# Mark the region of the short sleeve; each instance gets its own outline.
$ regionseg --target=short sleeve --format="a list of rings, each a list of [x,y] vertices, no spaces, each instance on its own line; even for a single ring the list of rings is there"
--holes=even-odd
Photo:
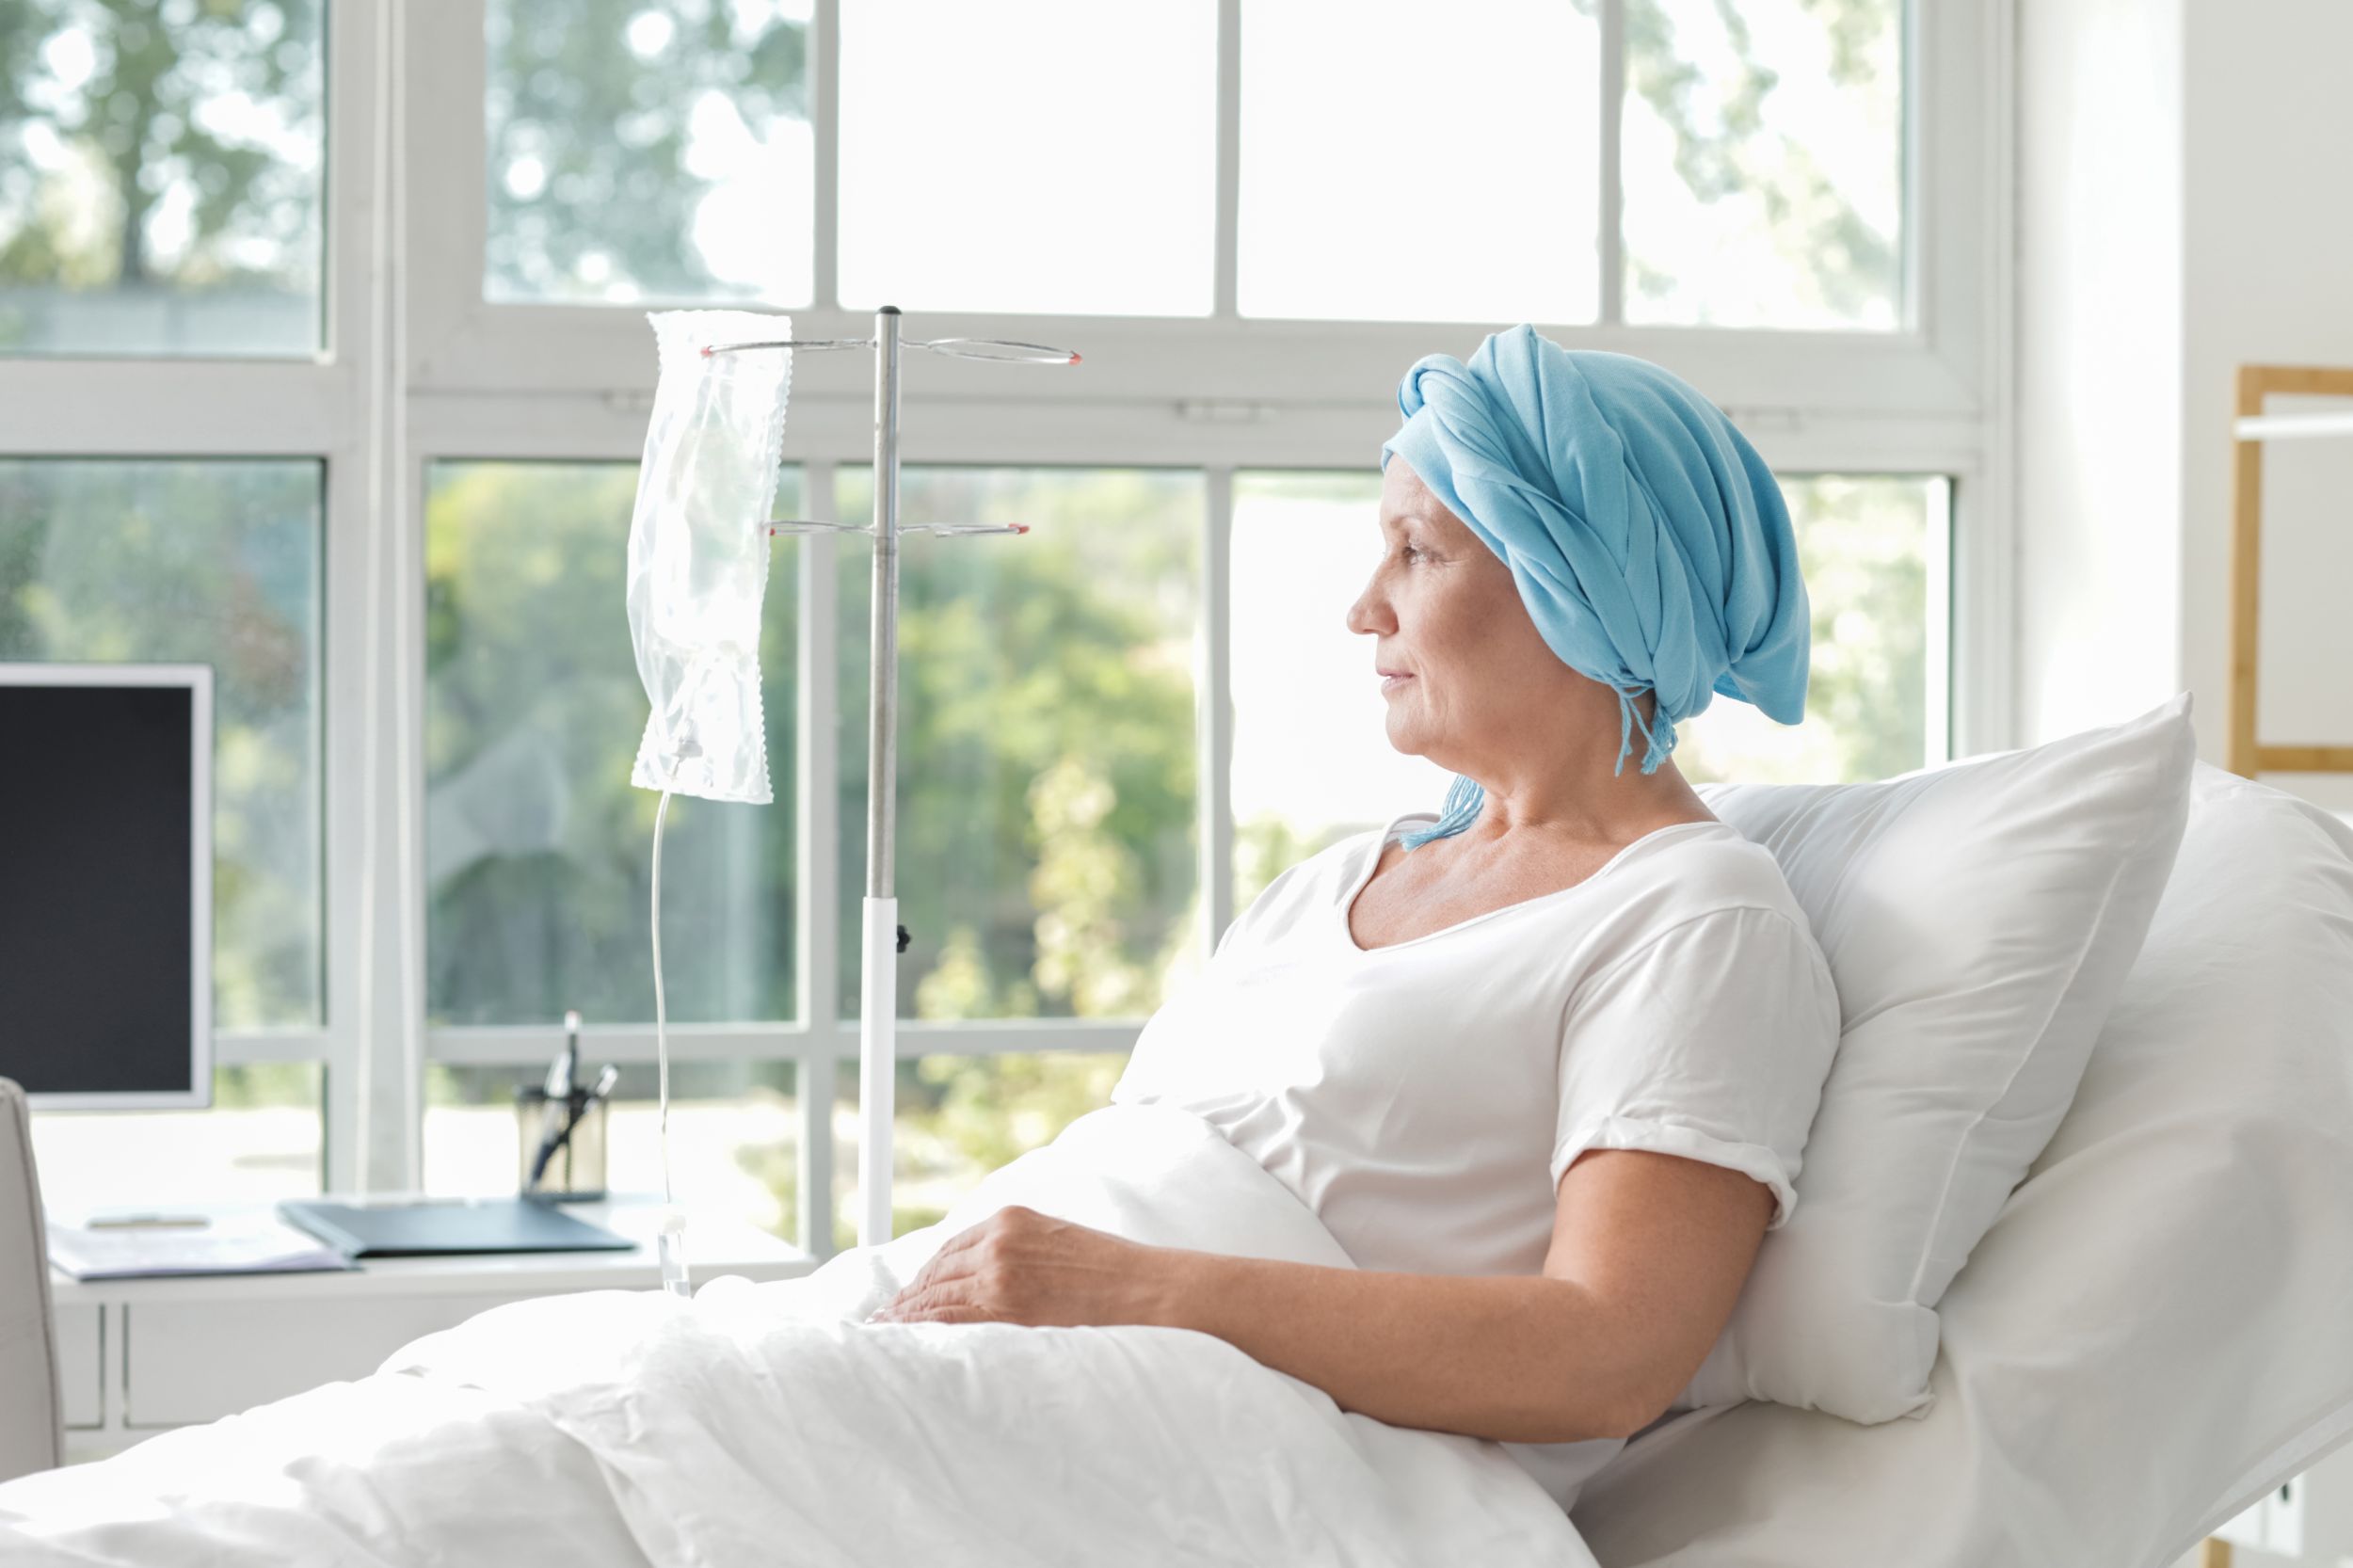
[[[1768,1230],[1785,1225],[1796,1205],[1794,1179],[1839,1038],[1839,1004],[1827,964],[1804,923],[1774,908],[1744,906],[1716,910],[1682,921],[1595,970],[1576,986],[1566,1008],[1558,1070],[1558,1125],[1550,1170],[1555,1188],[1575,1159],[1591,1149],[1641,1149],[1680,1156],[1744,1172],[1771,1190],[1776,1205]]]

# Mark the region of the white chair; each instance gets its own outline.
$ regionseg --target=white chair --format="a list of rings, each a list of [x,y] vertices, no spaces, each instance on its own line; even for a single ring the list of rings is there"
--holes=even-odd
[[[43,1214],[24,1094],[15,1082],[0,1077],[0,1481],[63,1464],[60,1391]]]

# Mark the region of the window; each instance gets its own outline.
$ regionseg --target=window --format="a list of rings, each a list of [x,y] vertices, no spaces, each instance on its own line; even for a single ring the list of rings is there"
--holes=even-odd
[[[1157,1007],[1168,974],[1198,966],[1193,659],[1204,496],[1198,472],[1139,471],[969,471],[902,469],[901,515],[904,522],[1029,522],[1026,536],[913,536],[902,547],[895,894],[911,943],[900,959],[899,1017],[940,1020],[1057,1016],[1142,1019]],[[857,932],[865,884],[871,551],[858,539],[840,552],[840,929]],[[871,468],[840,474],[838,515],[871,515]],[[856,941],[841,943],[843,1016],[856,1017],[860,956]]]
[[[908,337],[1006,337],[1080,350],[1064,370],[905,356],[902,520],[1032,523],[1026,536],[911,536],[903,551],[897,896],[912,940],[900,971],[900,1226],[936,1217],[982,1173],[1101,1102],[1144,1019],[1281,865],[1444,790],[1442,772],[1385,747],[1365,648],[1341,622],[1369,564],[1378,457],[1407,367],[1524,319],[1564,343],[1657,359],[1721,404],[1784,478],[1814,590],[1816,660],[1809,723],[1785,730],[1726,700],[1689,724],[1677,759],[1692,776],[1865,777],[2008,744],[2007,184],[1993,136],[2009,69],[1997,11],[1883,0],[1485,0],[1443,9],[1263,0],[980,8],[858,0],[464,0],[332,11],[315,0],[157,0],[151,10],[28,0],[0,77],[0,659],[206,659],[221,688],[220,1108],[122,1126],[115,1149],[208,1128],[207,1180],[224,1189],[509,1191],[518,1157],[513,1088],[539,1079],[575,1006],[590,1060],[621,1066],[612,1183],[652,1184],[648,793],[625,781],[645,712],[620,599],[625,539],[655,372],[648,307],[713,304],[791,314],[798,337],[866,337],[882,303],[905,310]],[[680,1191],[827,1250],[847,1239],[855,1160],[869,554],[856,534],[775,543],[762,642],[774,806],[674,803],[664,857]],[[872,508],[872,360],[854,351],[795,357],[780,511],[860,521]],[[103,1185],[102,1119],[43,1115],[63,1184]]]
[[[315,461],[104,461],[0,458],[0,662],[205,663],[215,670],[215,1018],[223,1029],[316,1025],[322,1014],[320,601],[321,468]],[[13,737],[16,765],[72,765],[66,758],[39,764],[33,737]]]
[[[483,256],[483,293],[490,301],[802,300],[809,296],[813,144],[808,116],[808,17],[805,6],[661,4],[549,7],[520,0],[490,0],[485,9],[488,232]]]
[[[853,310],[892,303],[933,310],[1073,314],[1202,315],[1210,309],[1215,200],[1215,7],[1196,0],[1033,0],[1013,8],[946,0],[846,0],[842,7],[842,161],[861,177],[840,184],[840,297]]]
[[[1599,28],[1591,9],[1550,0],[1486,0],[1449,6],[1443,19],[1413,0],[1360,0],[1344,11],[1293,0],[1273,0],[1242,8],[1239,302],[1242,315],[1337,320],[1593,322],[1599,310]]]
[[[1810,601],[1812,651],[1804,722],[1781,726],[1750,704],[1719,696],[1679,729],[1676,764],[1692,781],[1812,782],[1878,779],[1945,760],[1949,755],[1945,655],[1950,528],[1950,488],[1945,479],[1889,475],[1785,474],[1777,476],[1790,512]]]
[[[215,669],[213,1013],[217,1029],[272,1036],[317,1028],[322,1015],[321,465],[310,460],[102,461],[0,458],[0,662],[200,662]],[[212,1109],[200,1112],[42,1112],[34,1121],[45,1192],[58,1204],[152,1203],[156,1171],[169,1169],[175,1192],[216,1199],[314,1194],[322,1189],[322,1064],[277,1060],[217,1066]],[[11,766],[72,766],[18,737]]]
[[[1125,1049],[1109,1053],[1069,1050],[932,1055],[903,1061],[893,1081],[893,1233],[897,1235],[936,1223],[986,1174],[1053,1140],[1071,1121],[1106,1104],[1128,1059]],[[837,1202],[832,1245],[838,1251],[856,1245],[858,1064],[852,1059],[838,1064],[834,1187]]]
[[[648,925],[652,819],[659,796],[629,782],[648,712],[623,606],[625,552],[636,487],[634,464],[467,461],[436,462],[426,490],[426,560],[424,877],[428,893],[426,1008],[434,1024],[555,1024],[572,1008],[593,1024],[650,1019],[654,1008]],[[664,827],[664,980],[669,1015],[676,1021],[744,1021],[794,1016],[792,942],[795,546],[779,537],[763,602],[762,657],[773,807],[676,798]],[[781,516],[798,513],[795,477],[779,487]]]
[[[0,56],[0,352],[128,355],[305,355],[320,346],[323,244],[324,21],[320,0],[262,0],[231,8],[183,0],[126,8],[56,0],[20,0],[7,24],[8,46]]]
[[[1626,54],[1621,154],[1625,193],[1624,296],[1631,322],[1740,327],[1893,328],[1902,321],[1904,14],[1898,0],[1849,0],[1826,7],[1782,0],[1736,8],[1705,0],[1625,0]]]

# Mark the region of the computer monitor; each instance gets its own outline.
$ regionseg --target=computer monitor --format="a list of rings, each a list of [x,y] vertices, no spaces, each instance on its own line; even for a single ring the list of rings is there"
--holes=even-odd
[[[36,1110],[204,1108],[212,1102],[212,670],[206,665],[0,664],[0,1075],[17,1080]]]

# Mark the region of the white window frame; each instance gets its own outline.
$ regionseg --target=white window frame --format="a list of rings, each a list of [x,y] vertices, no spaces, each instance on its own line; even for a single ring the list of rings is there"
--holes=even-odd
[[[326,345],[314,360],[0,360],[0,454],[312,456],[327,462],[324,617],[325,1024],[314,1029],[220,1032],[218,1060],[326,1063],[328,1183],[378,1189],[420,1188],[423,1063],[538,1064],[558,1046],[555,1027],[424,1029],[422,642],[424,474],[441,459],[636,459],[654,373],[642,310],[484,302],[484,0],[328,0]],[[1938,474],[1951,477],[1949,755],[2012,746],[2011,11],[1998,0],[1910,1],[1904,324],[1893,332],[1763,331],[1617,323],[1616,149],[1623,0],[1602,0],[1603,324],[1535,324],[1561,344],[1634,353],[1669,366],[1718,400],[1778,471]],[[1501,323],[1372,324],[1242,319],[1235,311],[1241,0],[1219,0],[1215,307],[1196,319],[909,312],[920,335],[1008,337],[1068,344],[1087,357],[1076,373],[919,359],[905,379],[903,462],[1187,467],[1204,472],[1207,507],[1196,665],[1205,945],[1233,915],[1225,594],[1234,473],[1255,468],[1370,469],[1396,419],[1392,390],[1404,366],[1433,349],[1464,354]],[[857,1029],[840,1016],[835,716],[838,614],[831,540],[807,538],[799,551],[798,1019],[672,1029],[678,1059],[788,1058],[799,1064],[801,1236],[820,1256],[831,1250],[832,1133],[836,1062],[856,1057]],[[871,460],[872,392],[866,356],[808,355],[798,361],[785,455],[801,465],[812,516],[828,515],[836,466]],[[816,0],[811,40],[816,301],[789,311],[803,336],[862,336],[872,318],[835,307],[840,0]],[[1141,1024],[1053,1020],[929,1024],[900,1027],[901,1054],[1128,1048]],[[650,1025],[598,1034],[600,1059],[651,1061]]]

